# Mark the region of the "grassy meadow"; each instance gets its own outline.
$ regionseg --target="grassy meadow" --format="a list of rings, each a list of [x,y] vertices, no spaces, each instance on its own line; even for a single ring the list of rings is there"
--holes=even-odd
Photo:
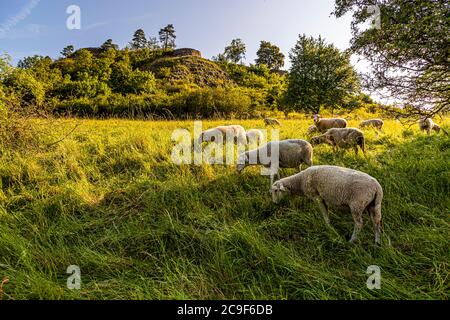
[[[350,151],[333,154],[331,147],[323,145],[315,148],[315,164],[334,164],[364,171],[378,179],[384,190],[382,247],[375,246],[372,224],[366,213],[364,217],[365,226],[356,244],[348,243],[354,224],[349,213],[331,212],[332,229],[327,228],[317,207],[308,199],[290,198],[277,205],[271,202],[268,177],[260,175],[260,167],[247,168],[239,175],[233,166],[209,165],[174,165],[171,160],[171,132],[178,128],[193,129],[193,121],[149,121],[64,119],[56,120],[33,120],[27,140],[12,147],[2,146],[0,162],[0,280],[6,276],[10,281],[3,286],[2,299],[379,299],[449,299],[450,181],[450,138],[443,134],[427,136],[419,132],[417,125],[407,127],[393,120],[386,120],[383,134],[370,129],[366,130],[367,158]],[[280,138],[305,138],[310,119],[285,120],[280,130]],[[66,289],[66,268],[71,265],[81,266],[82,290]],[[381,269],[381,290],[368,290],[366,268],[377,264]],[[204,121],[204,129],[222,124],[238,123],[247,128],[264,128],[261,120]],[[435,120],[450,132],[450,118]],[[293,175],[296,170],[284,169],[281,176]],[[356,126],[359,120],[350,120],[350,126]]]

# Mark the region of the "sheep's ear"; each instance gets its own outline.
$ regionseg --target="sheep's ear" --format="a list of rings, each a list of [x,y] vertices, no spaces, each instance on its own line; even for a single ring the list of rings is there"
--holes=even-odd
[[[282,191],[287,191],[288,189],[282,184],[280,184],[279,190]]]

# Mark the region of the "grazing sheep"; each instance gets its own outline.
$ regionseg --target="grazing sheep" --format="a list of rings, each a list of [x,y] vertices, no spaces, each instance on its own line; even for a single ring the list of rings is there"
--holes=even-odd
[[[255,143],[260,144],[263,139],[263,133],[261,130],[257,129],[251,129],[246,132],[247,142],[249,144],[253,143],[251,142],[257,142]]]
[[[314,137],[311,139],[311,143],[313,146],[319,144],[326,143],[332,146],[335,152],[337,151],[337,148],[344,148],[344,149],[353,147],[356,155],[358,154],[358,145],[365,155],[365,140],[364,133],[360,130],[356,128],[334,128],[327,131],[327,132],[319,136]]]
[[[288,195],[303,196],[315,201],[318,205],[327,225],[330,225],[328,213],[328,208],[350,210],[354,221],[354,230],[350,241],[354,242],[363,226],[363,222],[362,215],[364,211],[368,212],[374,224],[375,240],[375,244],[380,244],[381,224],[381,205],[383,197],[383,191],[381,186],[377,180],[366,173],[342,167],[325,165],[310,167],[295,175],[280,180],[274,183],[271,189],[273,202],[277,203],[284,197]]]
[[[273,149],[278,146],[278,166],[281,168],[300,168],[303,163],[309,166],[313,166],[313,149],[310,143],[304,140],[296,139],[288,139],[290,140],[275,141],[271,141],[257,149],[245,152],[239,155],[237,169],[239,173],[246,167],[252,165],[262,165],[267,168],[270,168],[272,164],[271,159]],[[271,175],[271,186],[273,182],[273,175]],[[278,170],[275,174],[279,177]]]
[[[321,119],[319,115],[315,113],[314,118],[314,122],[319,131],[322,133],[326,132],[328,129],[335,128],[346,128],[347,126],[347,122],[345,119],[339,118],[335,118]]]
[[[271,125],[281,125],[281,123],[276,119],[270,118],[266,118],[265,117],[264,122],[266,126]]]
[[[240,143],[238,144],[246,145],[247,141],[246,131],[242,126],[238,125],[231,125],[227,126],[220,126],[207,130],[203,131],[199,137],[199,145],[203,142],[214,142],[218,137],[222,136],[222,141],[226,142],[227,136],[233,138],[235,143]]]
[[[311,125],[307,130],[307,134],[310,135],[316,132],[318,132],[318,129],[316,125]]]
[[[429,134],[430,136],[431,131],[435,125],[432,119],[431,118],[423,117],[419,119],[419,127],[421,131],[426,131],[428,136]]]
[[[381,131],[384,124],[384,121],[380,119],[369,119],[371,120],[366,120],[361,122],[359,126],[360,128],[371,127],[372,127],[380,131]]]

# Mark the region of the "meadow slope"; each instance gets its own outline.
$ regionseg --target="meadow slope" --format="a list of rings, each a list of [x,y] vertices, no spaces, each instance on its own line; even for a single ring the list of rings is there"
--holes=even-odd
[[[9,277],[9,283],[4,285],[3,299],[334,299],[449,299],[450,181],[450,138],[442,134],[429,137],[419,133],[416,125],[408,128],[392,120],[387,120],[383,133],[377,136],[373,130],[367,130],[367,159],[352,152],[333,154],[330,146],[315,147],[315,164],[334,164],[364,171],[378,179],[384,189],[382,247],[374,246],[372,225],[366,214],[364,228],[356,245],[347,243],[354,225],[350,214],[333,212],[330,219],[334,230],[326,228],[319,210],[308,200],[299,198],[287,200],[278,205],[272,204],[268,192],[268,178],[259,174],[259,168],[247,168],[240,176],[233,166],[205,165],[173,165],[170,157],[173,144],[170,139],[172,131],[177,128],[193,129],[190,121],[153,122],[117,120],[33,120],[34,144],[26,143],[20,148],[2,148],[0,164],[0,278]],[[311,120],[284,120],[279,138],[304,138]],[[70,265],[81,266],[82,286],[80,291],[66,289],[66,268]],[[371,265],[381,266],[382,286],[380,290],[366,289],[366,268]],[[232,121],[205,121],[204,128],[238,122],[246,128],[263,128],[261,120]],[[438,122],[450,132],[450,118]],[[296,170],[283,170],[282,176],[293,174]]]

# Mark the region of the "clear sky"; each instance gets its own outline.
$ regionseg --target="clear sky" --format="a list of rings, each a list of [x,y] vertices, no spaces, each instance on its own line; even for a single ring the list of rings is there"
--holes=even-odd
[[[63,47],[70,44],[77,48],[101,45],[109,37],[122,48],[130,41],[135,30],[142,27],[147,35],[156,37],[160,28],[170,23],[175,26],[177,37],[177,47],[190,47],[200,50],[205,58],[209,58],[223,51],[224,47],[234,38],[241,38],[247,45],[247,58],[244,63],[253,63],[261,40],[269,41],[279,46],[286,57],[296,41],[299,34],[304,34],[316,36],[321,35],[341,49],[348,48],[350,37],[350,16],[338,19],[330,15],[334,7],[334,0],[163,0],[4,0],[0,0],[0,53],[6,52],[12,56],[14,63],[25,56],[37,54],[50,56],[56,58]],[[81,30],[67,30],[66,21],[69,16],[66,12],[68,5],[78,5],[81,9]],[[288,66],[290,59],[285,59]]]

